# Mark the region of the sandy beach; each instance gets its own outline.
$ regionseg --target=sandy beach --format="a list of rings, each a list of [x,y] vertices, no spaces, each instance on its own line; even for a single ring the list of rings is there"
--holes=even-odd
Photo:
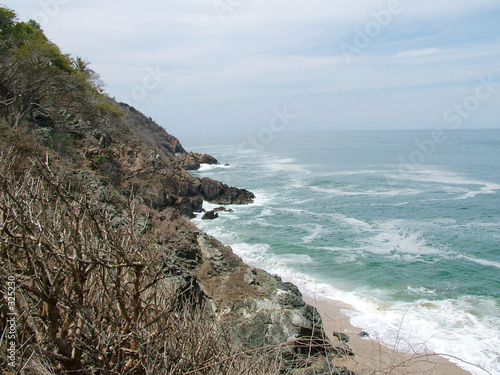
[[[466,375],[471,373],[464,370],[444,357],[429,353],[399,352],[384,345],[375,337],[362,338],[357,334],[363,331],[362,327],[356,327],[351,324],[348,317],[341,311],[351,307],[338,301],[317,300],[309,296],[304,296],[304,300],[309,304],[317,308],[322,317],[326,333],[333,339],[333,332],[345,333],[350,337],[348,345],[356,355],[348,359],[340,361],[337,365],[342,365],[359,374],[396,374],[400,375],[407,374],[438,375]]]

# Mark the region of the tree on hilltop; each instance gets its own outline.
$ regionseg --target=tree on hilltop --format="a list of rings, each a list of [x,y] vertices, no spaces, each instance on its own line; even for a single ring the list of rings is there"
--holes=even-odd
[[[0,7],[0,44],[1,48],[0,61],[0,113],[9,125],[17,127],[20,121],[28,116],[32,115],[34,111],[41,110],[55,119],[59,116],[65,119],[69,113],[88,108],[90,113],[94,104],[100,100],[99,95],[102,90],[102,83],[98,75],[92,70],[88,68],[89,62],[81,58],[72,59],[68,54],[62,53],[59,48],[46,37],[39,24],[32,20],[25,22],[17,22],[15,12]]]

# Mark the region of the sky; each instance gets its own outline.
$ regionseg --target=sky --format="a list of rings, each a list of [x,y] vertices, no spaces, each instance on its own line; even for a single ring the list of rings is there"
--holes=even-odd
[[[500,0],[159,0],[0,0],[1,4],[17,12],[19,20],[34,19],[40,23],[47,36],[66,53],[87,59],[105,83],[108,95],[132,105],[156,121],[174,135],[233,133],[261,134],[280,130],[285,126],[292,130],[450,129],[500,128]]]

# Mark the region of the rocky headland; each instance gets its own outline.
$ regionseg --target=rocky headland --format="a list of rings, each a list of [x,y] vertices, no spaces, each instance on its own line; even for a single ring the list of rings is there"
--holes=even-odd
[[[5,373],[17,373],[22,366],[24,373],[79,373],[83,374],[150,373],[192,374],[243,373],[242,366],[248,366],[246,373],[349,374],[347,370],[334,366],[336,357],[353,355],[343,340],[328,340],[316,309],[305,303],[296,286],[264,271],[248,266],[231,249],[195,227],[188,219],[203,212],[203,201],[226,205],[252,203],[255,196],[250,191],[207,178],[198,178],[188,173],[204,164],[220,163],[210,155],[187,152],[178,140],[155,122],[128,104],[118,102],[100,92],[95,74],[80,58],[72,59],[47,40],[36,23],[16,22],[14,13],[0,7],[3,25],[0,65],[0,239],[2,295],[8,279],[17,281],[17,304],[10,312],[18,314],[17,343],[21,348],[15,363],[7,364],[6,341],[0,343],[0,359]],[[3,333],[9,312],[2,301],[0,328]]]
[[[230,186],[212,179],[194,177],[187,172],[179,158],[180,142],[155,123],[126,104],[112,103],[125,116],[119,120],[122,127],[105,127],[76,117],[67,123],[64,132],[68,149],[60,153],[49,145],[51,134],[60,131],[56,125],[41,123],[36,119],[30,119],[14,128],[6,124],[1,125],[0,153],[5,154],[16,154],[16,170],[21,171],[29,165],[28,159],[46,165],[58,178],[69,179],[79,190],[79,195],[90,196],[96,203],[96,207],[106,214],[109,225],[116,227],[128,225],[130,219],[126,204],[132,196],[136,204],[148,211],[134,219],[140,224],[142,236],[160,232],[169,220],[174,222],[155,244],[163,255],[162,272],[176,288],[177,294],[194,293],[194,304],[205,304],[209,318],[219,321],[232,343],[243,351],[274,346],[280,349],[285,370],[297,373],[314,373],[319,367],[328,373],[333,357],[353,354],[342,340],[330,341],[323,330],[321,318],[315,309],[304,302],[300,292],[293,284],[282,281],[279,277],[245,264],[231,249],[180,217],[190,218],[203,212],[203,202],[207,201],[223,205],[250,204],[256,196],[247,190]],[[4,182],[10,179],[8,171],[4,169],[1,175]],[[7,241],[6,237],[2,244],[4,252]],[[5,187],[0,194],[9,194]],[[220,207],[217,211],[231,209]],[[4,227],[6,218],[0,224]]]

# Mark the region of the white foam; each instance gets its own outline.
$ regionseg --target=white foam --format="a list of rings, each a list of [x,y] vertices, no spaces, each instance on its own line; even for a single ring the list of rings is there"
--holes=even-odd
[[[314,262],[314,261],[309,255],[305,254],[295,254],[292,253],[288,254],[280,254],[279,257],[282,262],[288,265],[291,264],[310,264]]]
[[[223,242],[232,246],[233,250],[248,264],[261,268],[297,285],[302,292],[318,299],[328,299],[340,301],[354,307],[344,311],[351,319],[353,325],[361,327],[369,333],[371,337],[399,350],[428,351],[454,356],[450,359],[474,374],[481,375],[485,372],[453,359],[457,358],[486,368],[492,373],[500,373],[500,366],[497,360],[500,341],[498,334],[500,330],[500,307],[495,299],[465,297],[459,300],[432,301],[424,298],[414,303],[382,303],[381,300],[387,300],[386,291],[364,288],[349,293],[289,267],[294,263],[300,264],[313,261],[309,256],[295,254],[273,255],[268,244],[246,244],[233,234],[226,233],[219,227],[211,227],[209,232]],[[428,298],[432,298],[435,294],[433,290],[424,288],[408,288],[411,294]],[[407,237],[416,248],[412,252],[425,246],[418,237]],[[348,249],[331,247],[332,251],[348,251],[346,257],[353,256],[358,249]],[[385,230],[396,230],[398,223],[385,222],[382,226]]]
[[[479,194],[495,194],[496,190],[500,190],[500,185],[494,183],[480,182],[475,183],[478,185],[483,185],[481,189],[477,191],[470,191],[461,196],[456,198],[457,199],[464,199],[473,198],[477,196]]]
[[[274,172],[278,172],[282,171],[287,172],[298,172],[303,173],[310,174],[311,172],[301,165],[295,164],[295,159],[291,158],[279,159],[275,159],[269,158],[271,159],[267,161],[262,165],[266,168]]]
[[[424,191],[420,190],[407,188],[407,189],[378,190],[370,190],[360,191],[344,190],[336,188],[322,188],[315,186],[311,186],[310,189],[317,192],[324,193],[329,195],[340,196],[398,196],[405,195],[403,196],[420,194]]]
[[[459,255],[456,257],[460,258],[465,259],[469,261],[474,262],[478,264],[480,264],[484,266],[488,266],[498,268],[500,268],[500,262],[493,261],[489,260],[472,257],[463,255]]]
[[[309,232],[309,235],[302,237],[302,242],[305,243],[310,243],[319,238],[326,232],[325,228],[324,228],[320,225],[316,224],[311,228],[307,228]]]
[[[204,231],[213,236],[223,243],[229,245],[235,243],[237,243],[241,241],[240,235],[235,232],[228,232],[224,230],[224,228],[217,223],[217,219],[213,221],[211,220],[202,220],[198,217],[192,220],[195,222],[198,228]]]
[[[340,171],[328,172],[318,173],[317,175],[322,177],[337,176],[342,176],[363,175],[376,175],[383,176],[389,173],[391,173],[391,170],[387,170],[373,169],[365,170],[367,169],[362,169],[360,170],[352,170]]]
[[[241,242],[232,244],[231,246],[236,254],[242,257],[245,262],[251,265],[256,266],[262,268],[266,263],[266,253],[269,249],[269,245],[265,244],[256,244],[252,245],[245,243]]]
[[[377,223],[372,226],[370,231],[376,234],[368,237],[357,240],[360,244],[360,250],[382,255],[391,255],[395,258],[411,261],[419,260],[420,255],[439,254],[443,254],[444,250],[429,246],[423,235],[414,229],[406,229],[410,223],[402,220],[391,220]],[[418,256],[408,256],[409,254]]]
[[[200,168],[196,171],[200,172],[204,172],[216,169],[227,169],[231,167],[230,165],[220,164],[208,164],[202,163],[201,165],[200,163]]]
[[[424,287],[416,287],[408,286],[407,289],[408,293],[412,295],[421,296],[426,295],[424,296],[434,295],[436,294],[436,290],[435,289],[431,289]]]
[[[464,225],[469,229],[478,227],[481,228],[487,228],[500,227],[500,222],[485,222],[471,221]]]
[[[364,221],[352,217],[348,217],[344,215],[336,214],[338,215],[334,215],[337,220],[339,220],[343,224],[347,224],[347,226],[351,227],[357,231],[372,232],[373,232],[373,226]]]
[[[358,261],[360,256],[360,252],[356,249],[341,247],[322,247],[314,246],[313,249],[318,250],[322,250],[329,251],[337,253],[331,261],[335,262],[337,264],[341,264],[350,263]]]
[[[212,210],[221,206],[220,204],[212,203],[204,200],[203,203],[203,210],[204,208],[207,212],[208,211]],[[197,219],[203,215],[198,215],[197,218],[192,220],[197,221],[196,219]]]
[[[267,206],[272,203],[275,199],[276,194],[271,193],[265,190],[255,190],[253,191],[255,196],[254,201],[251,205],[252,206],[262,207],[263,206]],[[242,205],[244,206],[239,206],[245,208],[248,206]],[[234,206],[232,207],[236,207],[238,206]]]
[[[266,168],[271,170],[275,172],[281,171],[290,172],[298,172],[311,173],[310,171],[306,170],[303,166],[291,164],[287,164],[283,163],[283,164],[274,163],[270,163],[265,165]]]
[[[393,206],[403,206],[408,204],[410,202],[406,201],[404,202],[402,202],[393,204]]]
[[[474,374],[487,374],[475,366],[471,366],[457,359],[475,364],[493,373],[499,373],[500,365],[498,358],[500,320],[497,316],[500,312],[496,303],[492,299],[486,302],[497,311],[485,311],[483,306],[478,306],[477,297],[468,297],[458,300],[433,301],[424,299],[412,304],[404,303],[392,304],[386,307],[382,306],[375,309],[347,311],[353,324],[361,327],[369,333],[387,345],[402,351],[422,351],[427,350],[435,353],[453,356],[449,359]]]
[[[267,217],[275,215],[273,213],[273,210],[270,208],[265,208],[256,216],[259,218]]]
[[[388,174],[388,177],[395,179],[402,179],[423,182],[445,184],[441,186],[442,190],[451,194],[463,194],[454,199],[464,199],[473,198],[480,194],[492,194],[496,193],[496,190],[500,190],[500,184],[468,178],[457,173],[436,169],[417,169],[409,171],[402,171],[398,174]],[[471,186],[478,186],[480,190],[470,190]]]
[[[277,159],[276,158],[272,159],[273,162],[279,164],[288,164],[293,163],[297,160],[294,158],[287,158]]]

